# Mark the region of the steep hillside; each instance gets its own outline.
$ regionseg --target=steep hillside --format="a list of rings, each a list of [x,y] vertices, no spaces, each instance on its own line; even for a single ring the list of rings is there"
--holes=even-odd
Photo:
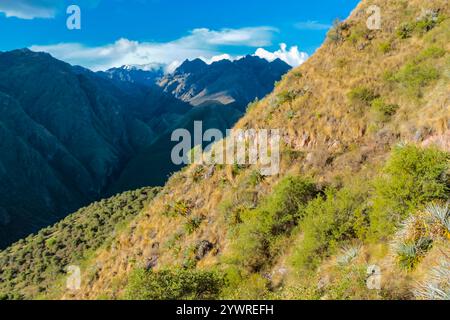
[[[420,1],[416,0],[363,0],[346,21],[336,23],[323,46],[303,65],[287,74],[270,95],[251,106],[235,128],[279,128],[282,135],[280,174],[273,176],[262,176],[259,166],[227,165],[192,165],[173,175],[156,198],[105,246],[94,252],[82,267],[82,286],[80,290],[64,292],[64,283],[53,281],[53,287],[42,291],[39,297],[71,299],[175,299],[198,298],[265,299],[447,299],[450,293],[450,209],[450,95],[450,8],[447,0]],[[382,13],[382,30],[368,30],[366,9],[373,4],[379,5]],[[4,281],[11,282],[15,275],[3,273]],[[27,282],[18,291],[25,295]]]
[[[63,277],[69,265],[76,265],[89,258],[96,249],[107,245],[124,226],[144,208],[146,204],[154,198],[159,191],[159,188],[144,188],[139,190],[127,192],[95,203],[72,214],[56,224],[41,230],[35,235],[31,235],[25,239],[21,240],[6,250],[0,253],[0,299],[19,299],[29,297],[36,297],[50,290],[54,285],[55,280]]]

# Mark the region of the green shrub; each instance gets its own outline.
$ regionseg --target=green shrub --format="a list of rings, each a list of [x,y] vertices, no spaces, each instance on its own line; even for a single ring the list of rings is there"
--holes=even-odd
[[[383,54],[387,54],[388,53],[392,50],[392,46],[391,42],[382,42],[379,46],[380,53],[381,51]]]
[[[369,31],[365,25],[363,26],[357,26],[353,27],[351,32],[349,36],[348,35],[348,39],[352,44],[356,44],[359,42],[364,39],[366,39],[369,34]]]
[[[378,95],[372,90],[368,88],[360,86],[361,87],[356,87],[354,88],[348,93],[348,97],[350,101],[354,104],[359,103],[361,103],[365,105],[370,105],[370,104],[374,99],[378,98]]]
[[[191,234],[197,230],[198,229],[205,218],[202,216],[194,216],[196,217],[189,218],[185,225],[184,224],[184,228],[187,234]]]
[[[430,15],[424,17],[416,23],[415,28],[421,33],[425,33],[433,29],[438,24],[438,20],[434,18]]]
[[[415,28],[415,24],[413,23],[403,23],[397,30],[397,34],[400,39],[406,39],[411,37],[413,33]]]
[[[422,208],[424,204],[438,199],[449,200],[449,183],[446,174],[449,167],[449,162],[450,158],[449,154],[434,148],[423,149],[412,145],[395,147],[389,160],[383,170],[383,174],[375,181],[374,186],[373,209],[371,213],[371,228],[373,233],[378,237],[389,235],[394,231],[396,225],[411,212]]]
[[[334,43],[338,43],[344,41],[345,39],[343,32],[349,29],[349,25],[345,22],[341,22],[339,19],[335,19],[333,23],[333,27],[330,30],[327,35],[327,37],[330,41]]]
[[[192,205],[187,201],[183,200],[178,200],[171,204],[167,204],[164,211],[163,215],[169,217],[176,217],[180,216],[187,217],[190,213],[192,209]]]
[[[268,297],[270,285],[269,280],[265,278],[259,274],[251,274],[245,277],[242,277],[237,270],[231,270],[228,270],[227,279],[230,279],[228,287],[224,290],[222,298],[232,300],[250,300],[259,299],[257,300],[265,299]]]
[[[363,238],[365,234],[368,224],[366,221],[366,202],[367,196],[366,192],[357,188],[344,188],[337,191],[333,189],[328,189],[325,194],[309,202],[307,206],[302,210],[305,217],[303,221],[299,223],[299,231],[303,236],[300,242],[296,247],[292,260],[293,267],[300,268],[313,269],[330,251],[337,248],[339,243],[351,240],[357,238]]]
[[[301,218],[299,214],[299,208],[303,206],[314,197],[317,191],[315,185],[310,181],[304,178],[288,176],[281,181],[275,188],[272,194],[256,209],[244,211],[241,217],[243,222],[238,226],[237,237],[233,242],[231,258],[231,262],[253,271],[258,270],[270,260],[274,253],[276,244],[278,238],[289,234],[296,225],[298,220]]]
[[[296,97],[296,96],[293,92],[285,90],[286,91],[283,91],[277,95],[278,100],[279,104],[289,103],[293,101]]]
[[[422,93],[422,88],[426,87],[433,81],[439,79],[440,73],[437,69],[430,64],[425,63],[419,64],[415,61],[414,62],[408,63],[397,72],[393,73],[386,73],[385,79],[389,81],[397,84],[403,89],[410,95],[417,97],[421,97]]]
[[[442,17],[436,12],[431,10],[426,10],[416,21],[412,22],[403,23],[397,30],[397,35],[402,39],[406,39],[411,37],[416,30],[421,34],[423,34],[430,31],[438,25],[442,21]]]
[[[217,272],[209,271],[187,270],[180,269],[178,270],[161,270],[157,272],[151,271],[147,271],[143,269],[137,269],[130,274],[127,286],[125,290],[125,299],[132,300],[195,300],[200,299],[205,300],[217,298],[225,284],[224,277]]]
[[[416,62],[420,62],[429,59],[435,59],[443,57],[446,53],[445,49],[438,47],[432,46],[422,51],[415,60]]]
[[[374,112],[378,120],[382,121],[386,121],[397,112],[399,106],[394,104],[386,104],[382,98],[377,98],[371,102],[372,111]]]

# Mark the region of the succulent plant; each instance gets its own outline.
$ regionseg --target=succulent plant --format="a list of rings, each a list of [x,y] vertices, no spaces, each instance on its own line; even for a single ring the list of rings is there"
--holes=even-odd
[[[433,219],[439,223],[444,227],[445,227],[447,232],[450,232],[450,208],[448,202],[445,206],[430,204],[427,208],[427,213],[428,211],[433,218]]]
[[[430,274],[427,280],[422,283],[419,283],[414,291],[414,295],[419,299],[430,300],[450,300],[450,262],[448,259],[441,261],[440,265],[432,269]]]
[[[361,249],[361,245],[357,245],[353,246],[347,246],[341,249],[341,255],[337,258],[337,262],[338,264],[343,266],[348,264],[357,257]]]

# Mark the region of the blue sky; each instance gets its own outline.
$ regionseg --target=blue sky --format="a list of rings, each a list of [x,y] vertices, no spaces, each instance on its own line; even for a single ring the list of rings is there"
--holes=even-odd
[[[188,0],[0,0],[0,27],[1,35],[0,50],[4,51],[26,47],[41,51],[46,51],[63,60],[97,70],[125,64],[145,64],[149,63],[174,65],[187,58],[201,57],[209,61],[224,58],[235,58],[243,55],[256,53],[269,59],[279,57],[293,65],[300,63],[320,46],[332,21],[336,18],[346,18],[359,1],[355,0],[318,0],[314,1],[292,0],[230,0],[224,1]],[[72,4],[80,5],[81,11],[81,30],[68,30],[66,26],[66,8]],[[281,42],[287,45],[280,48]]]

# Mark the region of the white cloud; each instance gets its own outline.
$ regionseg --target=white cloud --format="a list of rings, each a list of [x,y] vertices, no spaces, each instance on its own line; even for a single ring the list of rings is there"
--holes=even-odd
[[[287,45],[283,43],[280,45],[280,49],[274,52],[270,52],[262,48],[256,49],[255,55],[261,58],[263,58],[269,61],[272,61],[278,58],[285,62],[293,67],[296,67],[305,62],[308,58],[308,54],[304,52],[300,52],[297,46],[292,46],[288,51]]]
[[[2,0],[0,3],[0,12],[2,12],[8,17],[15,17],[23,19],[46,18],[51,18],[55,16],[57,5],[59,7],[58,0]]]
[[[210,58],[200,57],[198,57],[206,63],[209,64],[220,61],[225,60],[233,61],[242,58],[242,56],[232,56],[228,54],[219,54],[221,55],[217,55]]]
[[[80,65],[95,70],[103,70],[124,65],[143,65],[151,63],[158,63],[169,65],[169,70],[175,66],[174,62],[201,57],[207,60],[216,61],[222,59],[219,47],[224,46],[238,46],[255,47],[271,45],[273,34],[278,30],[270,27],[256,27],[252,28],[212,30],[202,28],[193,30],[186,36],[173,41],[164,43],[152,42],[139,42],[122,38],[111,44],[95,47],[88,47],[78,43],[63,43],[43,46],[34,44],[30,49],[34,51],[45,51],[57,58],[70,63]]]
[[[317,21],[305,21],[303,22],[299,22],[294,25],[297,29],[304,30],[327,30],[331,28],[331,25],[329,24],[321,23]]]
[[[254,47],[270,45],[273,33],[277,31],[277,29],[270,27],[259,27],[255,28],[227,29],[223,29],[219,31],[215,31],[204,28],[192,30],[192,38],[198,39],[202,39],[209,44],[214,45],[244,45]]]
[[[37,18],[54,18],[57,13],[62,11],[73,3],[61,0],[0,0],[0,13],[4,13],[6,17],[13,17],[30,20]],[[75,4],[85,7],[91,8],[97,6],[100,0],[77,0]]]

